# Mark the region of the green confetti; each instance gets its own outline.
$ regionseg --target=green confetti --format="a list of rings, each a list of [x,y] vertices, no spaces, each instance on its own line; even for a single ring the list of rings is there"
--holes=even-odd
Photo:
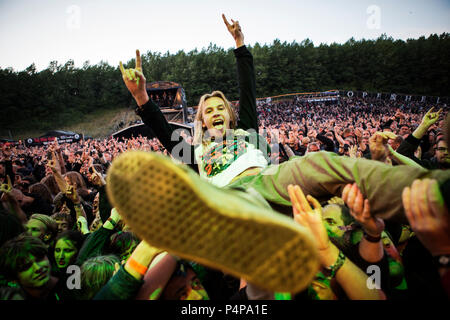
[[[274,296],[275,300],[291,300],[291,295],[292,294],[288,293],[275,292]]]
[[[150,300],[156,300],[158,299],[160,294],[162,290],[162,288],[157,288],[154,292],[150,294],[149,299]]]

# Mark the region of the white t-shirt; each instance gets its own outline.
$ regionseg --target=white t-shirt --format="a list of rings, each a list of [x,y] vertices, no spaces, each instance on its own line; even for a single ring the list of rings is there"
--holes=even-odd
[[[256,146],[242,139],[236,139],[228,143],[221,141],[218,143],[212,142],[206,146],[202,145],[198,145],[195,150],[195,154],[196,160],[199,166],[199,170],[200,176],[218,187],[223,187],[230,183],[232,179],[240,174],[247,169],[253,167],[259,167],[264,168],[268,166],[268,162],[264,156],[262,151],[256,148]]]

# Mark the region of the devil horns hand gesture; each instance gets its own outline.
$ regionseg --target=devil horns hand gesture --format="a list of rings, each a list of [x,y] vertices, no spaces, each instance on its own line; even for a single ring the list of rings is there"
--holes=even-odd
[[[232,24],[230,24],[224,14],[222,14],[222,17],[225,24],[228,30],[233,37],[236,43],[236,48],[238,48],[244,45],[244,36],[241,30],[241,28],[238,21],[233,21],[235,20],[231,19]]]
[[[146,89],[146,79],[144,75],[143,75],[141,59],[139,50],[136,50],[136,67],[134,68],[124,69],[122,62],[120,60],[120,70],[122,74],[122,77],[126,86],[136,101],[139,106],[145,104],[149,99]]]

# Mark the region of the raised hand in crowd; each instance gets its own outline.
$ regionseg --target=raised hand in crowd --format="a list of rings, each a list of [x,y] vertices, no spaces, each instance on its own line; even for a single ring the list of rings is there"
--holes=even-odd
[[[349,149],[349,157],[353,158],[357,158],[359,154],[358,153],[358,149],[356,145],[352,145]]]
[[[89,170],[90,172],[90,180],[92,184],[98,187],[101,187],[106,185],[106,182],[102,174],[97,171],[93,165],[92,165]]]
[[[389,155],[388,142],[389,139],[395,139],[396,135],[394,133],[387,131],[382,132],[377,132],[369,138],[369,147],[371,154],[371,159],[387,163],[390,163]]]
[[[437,112],[433,112],[434,107],[432,107],[424,116],[420,124],[412,134],[415,138],[420,139],[424,136],[430,127],[437,122],[442,111],[442,109],[438,110]]]
[[[450,262],[450,216],[449,211],[445,203],[437,181],[432,179],[424,179],[422,180],[415,180],[410,187],[405,187],[402,194],[402,198],[405,214],[410,224],[412,230],[424,246],[432,255],[436,266],[441,278],[442,286],[450,299],[450,274],[449,270]]]
[[[16,198],[14,190],[9,176],[7,174],[6,179],[8,183],[0,184],[0,192],[1,196],[0,201],[6,205],[8,211],[18,217],[22,224],[26,224],[28,220],[26,215],[22,209],[20,204]]]
[[[228,30],[234,39],[236,44],[236,48],[238,48],[244,45],[244,36],[242,32],[241,28],[239,24],[239,21],[234,21],[232,18],[231,21],[232,23],[230,24],[224,14],[222,14],[222,17],[225,24]]]
[[[78,232],[79,231],[84,235],[85,235],[91,232],[90,231],[88,225],[87,219],[83,216],[79,216],[76,223],[77,227]]]
[[[381,218],[373,217],[370,212],[370,207],[369,200],[364,198],[362,193],[355,182],[352,184],[348,184],[343,188],[342,197],[343,200],[350,210],[350,214],[356,221],[360,223],[363,229],[364,235],[359,245],[359,253],[364,260],[375,263],[380,261],[383,257],[383,245],[381,239],[381,235],[385,227],[385,223]]]
[[[309,229],[315,237],[319,253],[319,261],[321,262],[322,270],[331,281],[335,280],[345,292],[348,298],[361,300],[368,299],[372,300],[385,299],[385,293],[381,290],[370,290],[367,286],[367,282],[368,276],[343,254],[344,253],[332,243],[329,238],[325,227],[322,221],[322,208],[320,204],[316,199],[309,195],[305,197],[304,193],[299,186],[295,186],[289,185],[288,190],[293,209],[294,220],[301,225]]]
[[[54,177],[60,191],[64,193],[65,193],[68,188],[68,185],[66,181],[63,177],[61,173],[61,169],[59,163],[56,159],[56,155],[53,153],[51,153],[48,160],[47,159],[46,167],[48,171],[49,169],[51,173]]]
[[[406,187],[403,191],[402,198],[405,214],[409,222],[412,229],[422,243],[430,252],[433,256],[446,255],[450,255],[450,216],[449,211],[445,203],[437,181],[428,179],[414,181],[411,187]]]
[[[74,184],[68,184],[66,189],[64,193],[65,193],[66,197],[74,204],[80,204],[81,201],[77,191],[77,183],[75,182],[72,183]]]
[[[135,68],[124,69],[122,62],[120,60],[120,70],[122,74],[122,78],[126,86],[136,101],[139,107],[140,106],[146,103],[149,99],[146,89],[146,79],[143,73],[141,59],[139,50],[136,50],[136,61]]]

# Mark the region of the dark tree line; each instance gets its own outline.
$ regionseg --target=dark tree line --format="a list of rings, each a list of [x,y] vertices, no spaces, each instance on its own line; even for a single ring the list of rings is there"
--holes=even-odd
[[[382,36],[375,40],[364,40],[356,41],[352,38],[343,44],[320,45],[316,46],[308,39],[301,42],[286,43],[276,40],[270,45],[255,44],[250,49],[254,56],[257,82],[257,97],[263,97],[298,92],[320,91],[332,89],[357,90],[372,92],[389,92],[441,96],[449,96],[450,46],[450,33],[403,41]],[[45,70],[37,72],[34,64],[22,71],[15,71],[10,68],[0,70],[0,126],[2,130],[23,127],[47,130],[80,121],[83,115],[94,111],[119,108],[135,105],[123,84],[118,66],[111,66],[103,62],[92,66],[87,61],[82,68],[75,68],[72,60],[62,65],[53,60]],[[210,43],[209,48],[187,52],[181,51],[174,54],[154,52],[148,52],[142,55],[143,70],[148,82],[161,80],[178,82],[185,88],[189,106],[196,105],[201,95],[214,90],[222,90],[230,100],[238,99],[234,53],[231,48],[226,50]],[[125,67],[134,67],[134,59],[127,63]]]

